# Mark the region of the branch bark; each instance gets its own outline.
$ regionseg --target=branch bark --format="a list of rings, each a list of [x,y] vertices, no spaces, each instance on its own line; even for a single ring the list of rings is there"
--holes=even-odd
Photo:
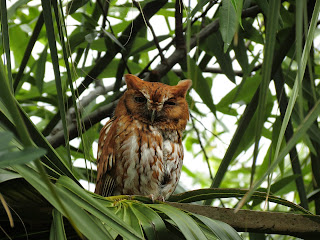
[[[202,215],[212,219],[218,220],[228,224],[240,232],[250,232],[289,235],[309,240],[314,239],[320,239],[320,216],[277,212],[267,212],[247,210],[239,210],[236,214],[233,209],[199,205],[186,203],[166,202],[164,203],[189,212]],[[47,229],[46,223],[52,224],[52,206],[28,183],[23,178],[17,178],[6,181],[0,183],[0,191],[3,195],[8,205],[14,209],[28,226],[39,227],[42,229]],[[0,211],[0,220],[3,224],[8,221],[7,215],[2,208]],[[16,214],[13,215],[16,227],[14,231],[19,230],[19,225],[17,225],[20,221]]]
[[[223,72],[221,68],[206,67],[206,68],[201,71],[204,72],[220,74],[223,74]],[[172,71],[179,76],[182,75],[183,71],[180,69],[173,69]],[[234,71],[235,75],[240,76],[238,77],[242,77],[243,75],[243,71],[235,70]],[[256,66],[252,69],[252,72],[254,72],[260,69],[262,65],[260,64]]]
[[[150,18],[167,3],[167,0],[160,0],[158,1],[154,1],[147,3],[143,9],[144,15],[140,14],[132,21],[132,24],[127,27],[122,33],[118,40],[122,45],[126,45],[133,42],[137,34],[145,25],[144,19],[148,19]],[[76,91],[79,96],[84,92],[87,88],[102,72],[110,63],[121,49],[116,43],[113,50],[107,51],[103,57],[98,60],[96,64],[91,70],[80,84]],[[61,116],[57,113],[51,120],[43,131],[42,133],[46,136],[49,135],[52,130],[59,121]],[[72,105],[72,99],[70,96],[66,101],[66,110]]]
[[[103,119],[107,117],[111,117],[112,114],[115,107],[118,102],[118,100],[115,101],[98,109],[83,119],[82,124],[83,128],[82,131],[86,131],[87,130],[97,123]],[[63,130],[62,130],[58,132],[53,136],[52,137],[48,136],[47,139],[49,141],[53,148],[56,148],[64,144],[65,144],[64,135],[64,134]],[[69,138],[69,140],[75,138],[79,136],[79,130],[76,125],[77,124],[73,123],[68,126]]]
[[[150,81],[158,80],[162,77],[177,63],[185,57],[185,48],[177,48],[173,54],[167,59],[166,63],[162,63],[157,66],[155,70],[147,74],[146,78],[143,80]],[[217,20],[208,25],[199,32],[196,36],[191,39],[190,44],[190,49],[196,46],[198,42],[204,39],[219,29],[219,21]],[[108,106],[105,107],[108,109],[103,116],[99,109],[98,112],[94,112],[86,117],[83,122],[87,126],[83,129],[86,130],[104,118],[111,115],[113,110],[108,108]],[[54,148],[56,148],[65,143],[63,133],[59,125],[53,132],[54,133],[47,137],[47,138]],[[243,11],[242,17],[247,17],[254,16],[260,12],[260,10],[256,5]],[[72,123],[68,126],[69,132],[69,140],[71,140],[79,135],[77,129],[76,124],[71,122]],[[89,78],[92,80],[92,74],[89,73],[87,77],[82,83],[83,85],[87,78]],[[94,119],[90,119],[90,117],[94,117]],[[108,54],[103,57],[102,60]],[[98,68],[96,66],[94,69]]]
[[[235,214],[234,209],[213,207],[183,203],[174,203],[168,202],[169,205],[194,213],[227,223],[238,231],[243,232],[265,233],[274,234],[289,235],[306,239],[319,239],[320,235],[320,225],[319,216],[288,213],[255,211],[249,210],[240,210]]]
[[[87,106],[99,96],[104,95],[114,90],[114,85],[113,85],[106,87],[102,86],[104,85],[99,85],[80,100],[77,103],[77,109],[82,113],[84,108]],[[71,125],[72,124],[76,125],[76,122],[74,122],[75,118],[75,109],[76,108],[72,107],[67,111],[66,116],[66,118],[69,125],[70,127]],[[54,128],[51,132],[49,136],[45,137],[48,139],[49,143],[53,137],[57,135],[59,132],[63,131],[63,128],[61,120],[59,122]],[[120,85],[121,87],[125,84],[123,80]],[[94,112],[90,114],[95,114]],[[99,109],[96,111],[100,111]],[[101,118],[99,121],[102,120]]]
[[[153,81],[154,78],[159,79],[161,79],[169,70],[173,68],[173,66],[182,60],[186,56],[185,54],[185,50],[180,48],[176,48],[176,49],[169,58],[167,58],[166,64],[159,64],[153,71],[148,73],[146,77],[143,79],[146,81]],[[219,20],[217,19],[205,27],[197,34],[190,40],[190,50],[194,48],[198,43],[199,42],[203,40],[213,33],[219,30]],[[260,12],[260,8],[258,6],[254,6],[245,10],[241,13],[243,18],[247,17],[251,17],[256,15]]]

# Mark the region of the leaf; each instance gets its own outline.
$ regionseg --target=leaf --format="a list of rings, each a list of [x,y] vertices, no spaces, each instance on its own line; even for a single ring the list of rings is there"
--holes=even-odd
[[[30,162],[42,156],[46,153],[46,150],[41,148],[28,147],[20,151],[1,153],[0,151],[0,167],[5,167],[12,166],[20,164],[25,164]]]
[[[57,197],[53,195],[53,192],[49,188],[47,184],[42,181],[42,177],[35,171],[27,166],[23,165],[18,165],[13,168],[24,178],[48,201],[60,212],[65,216],[71,217],[68,220],[74,225],[72,226],[81,231],[87,238],[92,239],[106,239],[107,237],[106,233],[102,230],[103,228],[93,221],[93,217],[73,202],[69,195],[65,194],[61,189],[52,184],[51,186],[53,190],[57,195]]]
[[[193,190],[178,194],[172,195],[169,199],[170,202],[189,203],[194,202],[211,199],[228,198],[237,198],[245,196],[249,191],[246,189],[219,188],[205,188],[203,189]],[[277,203],[291,208],[296,211],[299,211],[306,214],[312,214],[302,207],[298,205],[284,199],[277,197],[273,195],[269,195],[265,192],[254,191],[251,197],[253,199],[263,200],[263,201],[267,199],[270,202]]]
[[[232,227],[225,223],[220,221],[211,219],[207,217],[197,214],[191,214],[197,218],[207,226],[220,240],[242,240],[242,239],[239,235]]]
[[[7,70],[8,75],[7,76],[9,83],[10,88],[11,88],[13,84],[12,79],[11,59],[11,54],[9,38],[9,34],[8,21],[7,12],[6,1],[0,1],[0,5],[1,29],[1,36],[3,45],[5,52],[5,58],[6,62]]]
[[[145,205],[137,203],[138,202],[132,202],[131,207],[131,208],[133,212],[136,216],[142,226],[143,229],[147,237],[147,239],[164,239],[169,237],[168,235],[169,233],[164,222],[163,221],[160,216],[149,207]]]
[[[242,16],[243,2],[246,0],[232,0],[232,2],[234,9],[235,9],[238,22],[238,24],[240,24],[243,29],[242,22]]]
[[[62,84],[59,61],[58,52],[56,44],[56,39],[52,16],[51,11],[51,2],[50,4],[44,0],[41,1],[41,2],[43,10],[45,26],[46,26],[47,34],[49,45],[50,52],[53,68],[55,79],[57,95],[58,103],[58,107],[64,132],[64,136],[68,151],[69,151],[68,160],[68,165],[71,166],[70,147],[69,145],[68,134],[66,118],[65,110],[64,105],[65,107],[64,101],[65,95]]]
[[[51,177],[58,177],[62,174],[68,176],[73,179],[76,180],[73,174],[69,168],[68,168],[63,160],[52,147],[48,142],[44,136],[43,136],[32,122],[20,105],[18,107],[23,119],[21,125],[21,126],[26,127],[36,145],[41,148],[46,149],[47,153],[46,156],[41,159],[44,164],[48,167],[47,170]],[[2,108],[0,114],[0,118],[2,123],[6,123],[3,125],[8,129],[16,134],[17,128],[6,115],[5,116]]]
[[[251,181],[249,182],[252,184],[255,172],[256,166],[256,162],[258,155],[259,148],[259,144],[261,137],[263,127],[265,120],[265,111],[267,104],[267,98],[269,91],[269,85],[270,81],[273,62],[273,58],[275,46],[275,41],[277,30],[277,26],[280,7],[280,2],[277,0],[271,0],[270,3],[270,9],[268,12],[268,17],[269,21],[270,21],[266,30],[266,42],[264,50],[264,59],[262,67],[262,80],[259,89],[260,89],[259,94],[259,98],[257,110],[257,122],[255,132],[255,141],[253,158],[252,165]]]
[[[256,0],[256,1],[258,5],[261,9],[265,16],[266,15],[267,17],[269,10],[268,12],[269,7],[269,3],[267,1],[261,0]]]
[[[115,77],[117,71],[117,67],[120,63],[121,59],[113,59],[107,67],[103,70],[99,76],[101,78],[108,78]],[[141,70],[141,66],[139,64],[135,63],[132,61],[128,61],[127,64],[130,69],[131,69],[132,73],[137,73]],[[81,75],[79,76],[83,75],[84,72],[87,72],[86,73],[91,70],[94,65],[93,66],[87,67],[86,67],[83,69],[77,69],[77,74]]]
[[[68,16],[69,15],[70,15],[74,13],[75,11],[89,2],[89,0],[73,0],[69,2],[68,2],[66,10]]]
[[[6,109],[1,111],[0,112],[0,118],[5,118],[5,123],[10,123],[11,125],[11,120],[13,120],[15,124],[14,128],[14,132],[17,132],[17,135],[19,135],[20,139],[24,146],[32,146],[32,141],[26,127],[23,122],[21,115],[18,109],[18,106],[15,99],[14,98],[11,87],[7,78],[1,57],[0,59],[0,90],[1,102],[0,107],[2,107]],[[9,113],[6,117],[5,113]],[[9,128],[12,131],[11,129]]]
[[[92,32],[87,30],[85,30],[78,32],[76,29],[71,35],[69,38],[70,50],[72,52],[76,51],[75,50],[78,46],[84,48],[88,44],[86,40],[86,36],[89,34],[92,34]]]
[[[130,206],[131,205],[131,201],[130,200],[128,201],[125,200],[121,201],[116,201],[114,204],[116,208],[116,215],[121,219],[122,219],[127,226],[131,226],[140,236],[143,236],[143,231],[140,223],[135,215],[132,210]]]
[[[1,183],[11,180],[19,178],[21,178],[21,176],[15,172],[11,170],[5,169],[0,169],[0,183]]]
[[[287,185],[292,185],[293,187],[293,191],[295,191],[296,190],[295,181],[299,176],[300,175],[289,175],[291,176],[281,178],[281,179],[273,183],[270,188],[270,192],[273,194],[277,194],[282,195],[288,193],[290,192],[285,189],[289,186]],[[255,206],[259,204],[264,200],[262,199],[260,200],[254,200],[251,206]],[[258,191],[263,191],[263,190],[259,188]],[[267,192],[267,188],[265,191]],[[291,189],[290,191],[292,191]]]
[[[220,27],[219,29],[221,33],[222,38],[224,42],[224,53],[226,53],[230,45],[236,31],[237,30],[238,22],[236,11],[233,5],[231,0],[222,0],[222,7],[221,7],[219,12],[220,22]]]
[[[89,215],[87,211],[86,211],[78,205],[80,204],[74,204],[75,202],[75,195],[73,195],[63,190],[64,189],[57,188],[56,190],[58,194],[59,198],[64,204],[68,206],[67,213],[64,213],[64,215],[68,215],[72,218],[68,220],[70,220],[72,224],[73,224],[77,227],[77,231],[81,232],[82,233],[87,237],[90,239],[112,239],[112,238],[103,228],[103,226],[101,222],[100,223],[95,221],[92,215]]]
[[[244,28],[239,30],[239,35],[242,35],[243,37],[244,38],[252,41],[256,43],[263,44],[264,44],[264,39],[261,32],[258,31],[253,25],[252,19],[243,19],[242,23],[243,27]]]
[[[239,34],[237,44],[233,49],[238,62],[240,65],[244,74],[244,76],[248,76],[250,72],[249,64],[248,60],[247,49],[245,45],[245,41],[243,37]]]
[[[8,131],[3,131],[5,132],[0,132],[0,154],[1,152],[1,151],[8,150],[9,146],[8,148],[10,142],[13,138],[13,134],[12,133]]]
[[[77,202],[77,205],[80,206],[102,221],[107,225],[120,234],[125,237],[129,239],[138,239],[140,234],[140,233],[136,231],[132,228],[128,226],[108,208],[104,206],[96,199],[95,199],[86,192],[79,186],[69,178],[63,176],[59,178],[57,183],[60,188],[62,187],[66,190],[63,190],[66,194],[72,198],[74,202]]]
[[[30,1],[28,0],[18,0],[20,1],[16,1],[14,4],[13,3],[9,9],[8,7],[7,13],[8,19],[11,19],[13,16],[15,12],[16,14],[17,9],[23,5],[24,5]]]
[[[111,33],[106,31],[107,30],[102,29],[103,33],[115,43],[122,49],[125,50],[124,46],[120,43],[118,39]]]
[[[154,205],[149,205],[150,207],[158,210],[162,212],[175,222],[175,223],[187,240],[196,239],[200,240],[203,239],[207,239],[202,231],[195,221],[187,214],[180,210],[171,206],[163,204],[152,204]]]
[[[245,203],[252,195],[255,189],[257,189],[262,183],[267,176],[273,171],[289,152],[292,148],[305,133],[313,123],[318,117],[320,114],[320,101],[319,99],[313,108],[306,117],[300,125],[297,130],[291,138],[287,143],[286,147],[278,154],[276,158],[265,172],[261,178],[257,181],[255,183],[250,189],[246,195],[242,198],[237,207],[237,209]]]
[[[36,67],[35,78],[38,89],[40,93],[42,93],[43,87],[44,78],[45,74],[45,69],[47,58],[47,52],[48,46],[45,46],[45,47],[40,56],[37,62]]]
[[[235,83],[235,74],[232,65],[232,61],[230,57],[229,52],[224,53],[226,52],[223,51],[224,45],[220,32],[219,31],[212,34],[208,37],[206,39],[203,43],[200,43],[200,48],[212,56],[215,56],[224,74],[234,83]]]
[[[200,97],[207,106],[211,111],[214,115],[216,113],[216,109],[214,104],[211,92],[211,88],[209,87],[208,83],[204,77],[203,78],[202,73],[198,66],[196,64],[194,60],[190,58],[190,65],[191,69],[190,70],[191,74],[191,78],[193,82],[193,89],[198,93]]]
[[[107,48],[106,47],[105,40],[102,38],[94,39],[90,39],[88,38],[93,36],[91,35],[96,35],[92,33],[85,35],[85,39],[86,41],[79,44],[78,47],[84,49],[88,47],[88,42],[90,45],[90,49],[93,50],[101,51],[106,51]]]
[[[53,209],[52,216],[53,214],[53,219],[50,232],[50,240],[67,240],[63,221],[63,217],[61,213],[55,209]]]
[[[201,11],[201,7],[202,8],[209,2],[211,1],[208,0],[201,0],[197,1],[197,4],[193,10],[192,9],[191,16],[194,16],[197,12]]]
[[[303,78],[303,74],[305,71],[306,66],[311,47],[314,34],[315,30],[316,20],[319,13],[320,7],[320,3],[316,1],[316,3],[309,28],[309,32],[308,33],[306,42],[304,47],[301,61],[301,65],[299,67],[298,71],[302,71],[300,73],[296,75],[296,77],[293,89],[293,93],[289,100],[289,101],[286,112],[284,117],[279,136],[276,148],[275,154],[275,158],[278,156],[280,145],[284,136],[285,131],[296,100],[298,96],[299,89],[298,89],[301,84],[301,82]]]
[[[27,44],[26,44],[29,40],[30,38],[26,32],[22,30],[21,26],[15,25],[11,27],[10,26],[9,32],[11,41],[10,42],[10,49],[14,55],[14,61],[17,66],[19,66],[22,61],[24,53],[25,49],[26,51]],[[14,40],[14,41],[11,40],[15,39]]]
[[[250,102],[256,91],[261,81],[261,75],[257,74],[251,77],[247,78],[246,78],[244,82],[241,82],[241,84],[232,89],[226,96],[224,96],[216,106],[217,110],[226,114],[230,114],[230,110],[231,104],[236,103],[241,104],[239,105],[247,104]]]
[[[130,54],[133,56],[137,54],[140,54],[145,51],[149,51],[156,48],[156,47],[153,41],[149,41],[145,38],[140,37],[136,37],[135,41],[131,50]],[[161,36],[157,36],[157,41],[158,39],[159,43],[170,38],[170,35],[163,35]]]
[[[129,231],[133,230],[127,226],[108,209],[103,206],[88,193],[77,185],[77,184],[65,176],[57,185],[51,185],[58,198],[54,197],[53,193],[43,181],[40,175],[32,169],[24,165],[19,165],[14,167],[36,190],[60,212],[68,218],[74,228],[75,226],[77,231],[83,233],[88,239],[113,239],[106,229],[105,225],[101,221],[110,225],[123,236],[128,239],[141,239]],[[73,190],[78,189],[77,193],[72,192],[60,184],[68,182],[73,183]],[[116,227],[119,222],[123,223],[121,227]],[[81,197],[77,194],[81,191]],[[110,216],[112,220],[107,220]],[[89,198],[89,202],[85,201]],[[97,214],[99,218],[95,217]],[[109,210],[109,213],[105,213]],[[63,180],[68,179],[68,181]]]
[[[30,56],[33,61],[33,57],[31,55],[32,50],[38,38],[42,28],[44,21],[43,17],[43,13],[41,12],[37,19],[36,26],[35,26],[31,36],[29,37],[27,46],[25,51],[24,52],[21,62],[19,65],[19,70],[16,76],[15,75],[14,87],[14,91],[17,91],[17,88],[22,77],[25,69],[30,58]],[[21,50],[21,49],[19,51],[23,52]]]

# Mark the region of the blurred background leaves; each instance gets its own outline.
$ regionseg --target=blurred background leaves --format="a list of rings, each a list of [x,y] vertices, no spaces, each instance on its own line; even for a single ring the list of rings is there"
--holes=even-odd
[[[319,64],[319,36],[318,19],[320,3],[314,0],[300,1],[252,0],[192,1],[177,2],[168,0],[146,1],[83,1],[10,1],[0,0],[1,25],[0,62],[0,192],[3,197],[1,213],[1,239],[40,239],[71,239],[85,236],[89,239],[115,239],[119,235],[128,239],[154,238],[193,239],[238,239],[239,235],[227,225],[196,215],[184,212],[163,203],[149,204],[146,199],[105,199],[90,193],[94,188],[96,173],[95,160],[99,131],[112,112],[124,90],[122,76],[129,72],[147,80],[175,84],[181,79],[189,77],[193,79],[193,89],[187,97],[191,111],[191,119],[185,132],[184,141],[186,151],[182,177],[177,192],[200,189],[171,197],[172,201],[188,201],[232,208],[236,206],[252,210],[289,211],[320,214],[320,195]],[[243,234],[244,239],[291,239],[287,236]],[[214,191],[203,189],[208,187],[226,188]],[[11,229],[9,220],[14,220],[15,226]],[[9,209],[12,213],[10,218],[5,209]]]

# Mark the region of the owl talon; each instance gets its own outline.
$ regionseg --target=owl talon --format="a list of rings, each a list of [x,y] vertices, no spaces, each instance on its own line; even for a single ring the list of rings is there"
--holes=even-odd
[[[148,195],[147,197],[151,199],[152,203],[154,203],[155,199],[154,200],[154,195],[152,194]]]
[[[165,202],[165,198],[163,196],[159,196],[157,200],[163,202]]]
[[[155,199],[154,194],[149,194],[151,195],[146,196],[151,199],[152,203],[156,203],[157,201],[164,202],[165,202],[165,198],[163,196],[159,196],[156,198]]]

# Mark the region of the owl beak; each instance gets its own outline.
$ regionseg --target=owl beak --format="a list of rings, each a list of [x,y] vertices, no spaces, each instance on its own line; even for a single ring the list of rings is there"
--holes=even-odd
[[[151,115],[151,123],[153,123],[156,116],[156,110],[152,110]]]

